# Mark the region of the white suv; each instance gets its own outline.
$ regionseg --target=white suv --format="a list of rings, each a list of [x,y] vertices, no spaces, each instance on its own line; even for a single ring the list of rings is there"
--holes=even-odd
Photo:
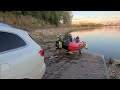
[[[29,35],[26,31],[21,30],[14,28],[6,26],[0,26],[0,79],[41,79],[45,72],[46,68],[46,66],[44,62],[44,51]]]

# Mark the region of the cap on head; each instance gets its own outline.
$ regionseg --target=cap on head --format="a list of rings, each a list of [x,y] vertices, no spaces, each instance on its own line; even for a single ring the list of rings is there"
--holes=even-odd
[[[78,36],[75,38],[80,38]]]

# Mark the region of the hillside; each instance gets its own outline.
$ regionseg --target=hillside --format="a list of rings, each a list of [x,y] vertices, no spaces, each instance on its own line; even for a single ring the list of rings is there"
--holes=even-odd
[[[58,27],[69,26],[71,21],[71,13],[67,11],[0,11],[0,22],[10,25],[10,26],[26,30],[33,30],[43,28]]]

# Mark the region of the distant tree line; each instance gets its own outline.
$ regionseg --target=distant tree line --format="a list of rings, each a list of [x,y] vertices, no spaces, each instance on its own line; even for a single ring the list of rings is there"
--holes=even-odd
[[[60,22],[61,23],[62,23],[66,25],[70,25],[71,23],[72,15],[71,11],[2,11],[5,12],[10,12],[18,16],[21,15],[27,15],[37,18],[38,20],[42,20],[46,22],[47,23],[48,23],[58,26]]]

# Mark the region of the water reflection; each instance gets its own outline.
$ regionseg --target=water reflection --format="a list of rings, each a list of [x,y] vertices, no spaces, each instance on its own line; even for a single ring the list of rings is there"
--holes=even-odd
[[[89,51],[96,52],[102,54],[104,54],[106,58],[112,57],[116,58],[120,58],[120,27],[113,27],[109,26],[111,27],[106,27],[93,29],[79,30],[81,31],[73,32],[71,33],[73,37],[80,36],[80,38],[83,42],[84,41],[88,42],[88,45]]]

